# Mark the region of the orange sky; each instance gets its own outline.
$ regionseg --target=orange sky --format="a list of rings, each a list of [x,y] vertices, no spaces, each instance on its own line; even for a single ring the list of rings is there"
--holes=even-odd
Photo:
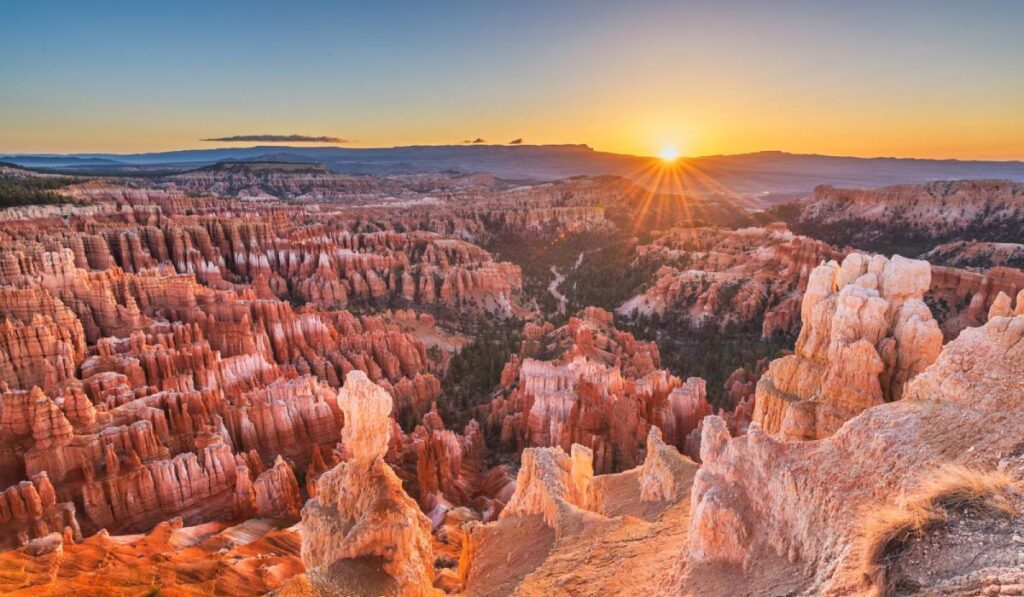
[[[1024,21],[1024,2],[988,0],[966,3],[839,1],[732,2],[662,1],[631,3],[572,0],[555,3],[528,0],[501,8],[478,2],[409,3],[401,8],[327,2],[280,3],[254,1],[246,11],[185,1],[166,5],[87,6],[77,2],[20,3],[4,8],[10,18],[0,19],[0,152],[135,152],[224,146],[199,139],[244,134],[331,135],[353,140],[352,146],[447,144],[477,138],[499,143],[522,137],[526,143],[586,143],[599,150],[654,156],[667,144],[688,156],[770,150],[837,155],[1024,159],[1024,49],[1018,25]]]

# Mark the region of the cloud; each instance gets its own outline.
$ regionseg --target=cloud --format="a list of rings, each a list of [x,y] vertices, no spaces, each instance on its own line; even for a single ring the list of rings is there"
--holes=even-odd
[[[479,137],[471,141],[469,140],[465,140],[461,143],[466,144],[480,144],[485,143],[484,139]]]
[[[516,145],[524,143],[522,138],[517,138],[508,142],[509,145]]]
[[[332,143],[336,144],[349,143],[351,140],[330,136],[311,136],[294,134],[288,135],[260,134],[253,134],[251,135],[238,135],[225,137],[201,139],[201,141],[214,142],[258,142],[281,143]]]

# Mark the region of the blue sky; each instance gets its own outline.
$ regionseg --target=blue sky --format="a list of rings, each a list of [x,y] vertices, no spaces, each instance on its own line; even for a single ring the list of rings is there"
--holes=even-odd
[[[953,2],[374,2],[0,2],[0,151],[134,151],[206,146],[199,138],[261,133],[327,135],[347,138],[362,146],[457,142],[478,136],[499,143],[519,136],[536,143],[581,142],[606,150],[649,154],[670,143],[689,155],[771,149],[844,154],[1024,158],[1024,1]]]

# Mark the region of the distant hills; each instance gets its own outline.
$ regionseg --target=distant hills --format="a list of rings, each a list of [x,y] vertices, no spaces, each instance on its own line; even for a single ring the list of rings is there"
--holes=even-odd
[[[226,161],[249,161],[321,164],[337,173],[378,175],[427,172],[489,173],[502,179],[535,182],[581,175],[623,175],[650,186],[694,194],[736,194],[769,200],[807,193],[820,183],[843,187],[869,187],[952,179],[1005,179],[1024,182],[1024,161],[980,161],[843,157],[770,151],[745,154],[682,158],[670,169],[665,169],[659,159],[597,151],[585,145],[456,145],[369,148],[260,146],[241,148],[203,149],[138,154],[0,155],[0,160],[23,166],[88,174],[138,175],[151,171],[184,171]]]

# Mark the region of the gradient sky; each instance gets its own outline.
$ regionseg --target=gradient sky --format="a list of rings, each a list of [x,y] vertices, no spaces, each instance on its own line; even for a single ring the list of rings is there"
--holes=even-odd
[[[0,0],[0,152],[126,152],[225,146],[198,139],[243,134],[301,134],[345,137],[358,146],[456,143],[478,137],[497,143],[521,137],[528,143],[586,143],[601,150],[650,155],[671,144],[688,156],[773,149],[843,155],[1024,159],[1024,1],[939,1],[645,2],[561,1],[256,2],[120,2]]]

